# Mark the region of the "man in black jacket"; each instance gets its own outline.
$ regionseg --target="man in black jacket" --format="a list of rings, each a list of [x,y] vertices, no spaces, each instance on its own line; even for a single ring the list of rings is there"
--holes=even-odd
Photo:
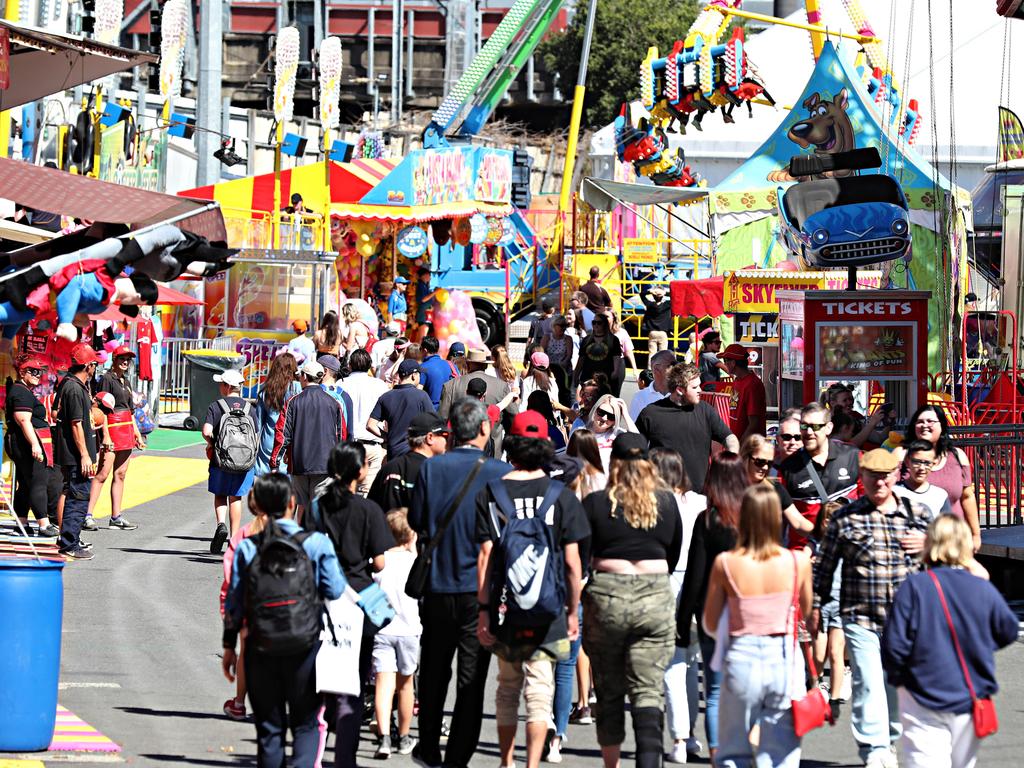
[[[387,511],[410,506],[413,489],[423,463],[429,458],[443,454],[446,450],[448,430],[445,424],[434,412],[423,412],[414,417],[408,429],[409,452],[385,464],[378,473],[367,497],[378,504],[382,510]]]

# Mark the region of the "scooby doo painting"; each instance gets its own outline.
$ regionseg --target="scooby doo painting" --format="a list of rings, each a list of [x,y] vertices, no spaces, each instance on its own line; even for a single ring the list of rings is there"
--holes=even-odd
[[[848,151],[856,148],[856,138],[851,121],[847,113],[848,99],[847,89],[843,88],[835,95],[831,101],[823,100],[818,92],[813,93],[804,101],[802,106],[807,112],[807,117],[793,125],[786,134],[788,138],[802,148],[806,149],[813,146],[813,151],[818,154],[830,154]],[[795,180],[786,169],[768,173],[768,181],[778,182]],[[849,176],[851,170],[838,170],[821,175],[817,178]]]

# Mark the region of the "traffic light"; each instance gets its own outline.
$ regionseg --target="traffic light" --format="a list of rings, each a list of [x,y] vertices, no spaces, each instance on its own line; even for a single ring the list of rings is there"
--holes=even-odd
[[[524,210],[529,208],[532,198],[530,184],[533,159],[527,151],[522,149],[513,149],[511,189],[511,202],[516,208]]]

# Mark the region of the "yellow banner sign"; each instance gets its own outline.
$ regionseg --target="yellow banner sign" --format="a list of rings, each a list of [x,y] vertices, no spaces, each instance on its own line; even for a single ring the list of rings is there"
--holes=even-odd
[[[779,309],[776,290],[813,290],[817,289],[846,290],[848,277],[845,270],[805,272],[797,272],[781,270],[744,270],[724,273],[723,306],[726,313],[777,313]],[[857,289],[880,288],[881,271],[857,271]]]

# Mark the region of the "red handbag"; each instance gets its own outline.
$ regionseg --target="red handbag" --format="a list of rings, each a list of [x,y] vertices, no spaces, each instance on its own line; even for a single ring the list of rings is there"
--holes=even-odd
[[[820,688],[816,684],[804,697],[791,700],[795,734],[800,739],[807,733],[822,726],[827,722],[834,726],[834,720],[831,707]],[[795,570],[793,602],[793,645],[795,654],[799,645],[798,638],[798,617],[800,612],[798,598],[799,573],[795,554],[793,554]],[[808,645],[804,647],[805,661],[811,673],[812,679],[817,680],[816,667]]]
[[[961,667],[964,678],[972,701],[972,717],[976,736],[980,739],[996,733],[998,729],[998,719],[994,703],[991,698],[977,698],[971,679],[939,580],[934,571],[928,571],[938,593],[950,633]]]

